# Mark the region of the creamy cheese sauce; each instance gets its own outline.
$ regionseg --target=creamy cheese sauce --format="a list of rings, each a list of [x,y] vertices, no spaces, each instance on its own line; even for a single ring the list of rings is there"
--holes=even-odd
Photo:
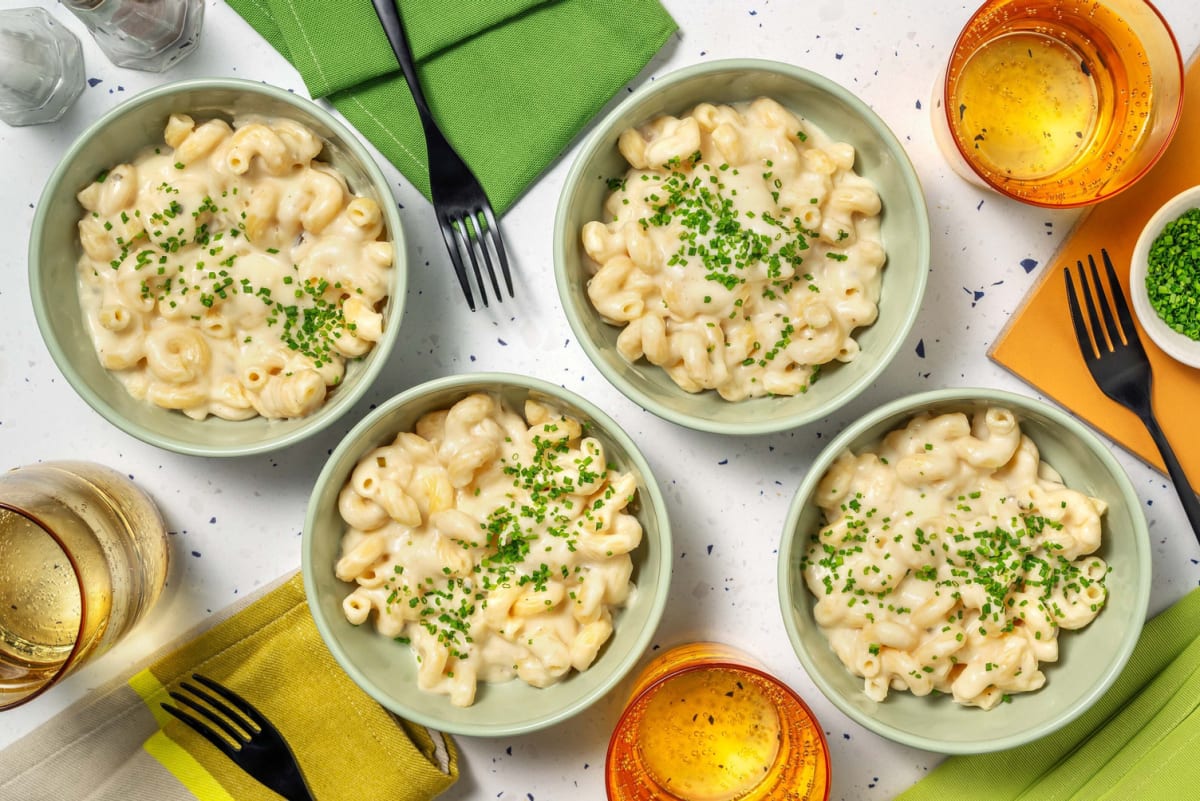
[[[447,695],[455,706],[472,705],[478,682],[503,682],[515,677],[540,688],[559,680],[571,670],[586,670],[613,631],[613,611],[627,603],[633,593],[631,552],[640,544],[643,529],[628,508],[636,492],[634,477],[608,467],[602,443],[584,433],[578,422],[549,407],[529,400],[521,417],[498,396],[479,393],[421,419],[414,429],[362,458],[340,494],[339,509],[347,525],[335,574],[358,585],[342,602],[346,618],[356,625],[372,621],[380,633],[411,645],[418,658],[418,687]]]
[[[78,265],[80,303],[100,362],[119,378],[131,395],[201,420],[210,414],[229,419],[302,417],[316,410],[343,379],[347,360],[364,355],[382,335],[382,307],[387,297],[393,253],[385,238],[380,208],[374,200],[353,194],[341,173],[315,159],[323,145],[314,132],[290,120],[212,120],[199,125],[185,115],[171,115],[162,146],[147,150],[129,163],[115,166],[78,194],[86,213],[78,225],[83,252]]]
[[[1060,476],[1041,460],[1038,449],[1008,409],[992,408],[968,418],[965,414],[920,415],[886,436],[878,449],[840,456],[820,482],[814,496],[826,519],[802,562],[807,586],[817,599],[813,616],[841,661],[864,680],[864,693],[881,702],[891,688],[925,695],[937,689],[964,705],[992,708],[1011,694],[1039,689],[1046,681],[1038,663],[1058,660],[1058,631],[1084,627],[1098,614],[1106,599],[1107,565],[1098,555],[1105,502],[1064,486]]]
[[[853,360],[859,351],[853,330],[875,322],[885,255],[880,234],[881,200],[870,181],[854,173],[854,147],[834,141],[811,122],[797,118],[773,100],[761,98],[752,103],[724,106],[702,104],[680,118],[664,117],[623,133],[618,146],[631,168],[613,187],[605,205],[606,219],[585,224],[581,242],[595,272],[588,285],[589,298],[604,319],[623,328],[616,346],[631,363],[643,359],[662,367],[680,387],[692,393],[714,388],[725,400],[804,393],[826,363]]]

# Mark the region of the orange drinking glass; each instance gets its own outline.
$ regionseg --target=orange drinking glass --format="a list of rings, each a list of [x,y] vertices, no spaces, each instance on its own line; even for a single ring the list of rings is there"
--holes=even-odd
[[[1077,207],[1100,202],[1133,184],[1155,164],[1172,139],[1182,111],[1183,63],[1176,40],[1162,15],[1146,0],[987,0],[971,17],[953,47],[944,75],[935,85],[932,117],[935,139],[954,169],[966,179],[1024,203],[1053,208]]]
[[[821,728],[802,699],[740,651],[718,643],[702,642],[676,647],[656,657],[640,675],[612,737],[606,761],[606,787],[609,801],[826,801],[829,792],[830,772],[828,749]]]

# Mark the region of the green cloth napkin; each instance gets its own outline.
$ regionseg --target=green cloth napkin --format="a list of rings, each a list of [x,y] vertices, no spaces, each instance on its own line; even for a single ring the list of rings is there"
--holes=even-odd
[[[1107,693],[1080,718],[1053,734],[1022,747],[992,754],[949,758],[910,789],[898,796],[896,801],[1164,801],[1183,801],[1200,793],[1200,587],[1148,622],[1127,666]]]
[[[648,62],[676,29],[676,23],[655,0],[403,0],[399,4],[427,100],[443,132],[480,179],[497,214],[507,209],[600,110]],[[299,70],[313,98],[325,97],[429,199],[430,195],[423,134],[413,99],[369,0],[227,0],[228,4]]]
[[[298,574],[266,591],[203,632],[189,634],[149,659],[144,668],[98,689],[0,753],[0,800],[45,801],[87,797],[88,801],[196,801],[278,801],[279,796],[250,777],[205,739],[161,709],[161,702],[171,702],[168,693],[196,672],[220,682],[250,702],[279,729],[296,757],[313,796],[322,801],[361,801],[367,797],[396,801],[430,801],[457,780],[457,751],[452,739],[394,717],[355,685],[337,664],[320,637],[307,606],[301,578]]]

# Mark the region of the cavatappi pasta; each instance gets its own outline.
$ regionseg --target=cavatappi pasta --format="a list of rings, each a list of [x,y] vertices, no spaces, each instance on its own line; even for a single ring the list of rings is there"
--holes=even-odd
[[[410,645],[418,661],[417,682],[421,690],[448,695],[454,706],[473,704],[478,682],[505,682],[515,677],[542,688],[592,664],[613,630],[613,614],[633,593],[631,552],[641,543],[642,527],[628,509],[636,490],[635,477],[608,466],[602,444],[582,430],[579,422],[542,403],[526,400],[523,417],[496,395],[478,393],[420,419],[412,432],[401,432],[392,443],[369,452],[358,463],[339,496],[339,510],[346,524],[336,576],[358,586],[343,599],[343,613],[352,624],[372,622],[380,634]]]
[[[105,172],[77,195],[86,212],[78,225],[82,254],[77,267],[80,302],[100,363],[115,374],[133,396],[202,420],[209,414],[228,419],[302,417],[315,411],[344,377],[347,360],[366,354],[381,336],[393,256],[377,201],[353,194],[341,172],[316,159],[324,144],[309,128],[288,119],[196,120],[176,113],[166,123],[163,144]]]
[[[726,400],[805,393],[825,363],[852,361],[860,351],[852,332],[875,321],[885,254],[880,235],[881,200],[870,181],[854,173],[855,147],[834,141],[809,121],[799,119],[772,99],[733,106],[701,104],[680,118],[664,116],[623,132],[617,146],[631,167],[624,177],[611,180],[604,219],[584,224],[581,239],[593,273],[586,290],[594,307],[605,320],[622,327],[616,347],[631,364],[643,358],[665,370],[678,386],[691,393],[713,388]]]
[[[840,456],[817,486],[815,499],[826,519],[802,561],[807,587],[816,597],[814,617],[836,654],[853,674],[863,677],[865,694],[881,702],[891,688],[924,695],[937,690],[961,704],[989,709],[1014,694],[1041,688],[1046,679],[1038,664],[1058,660],[1060,630],[1081,628],[1091,622],[1105,604],[1107,564],[1095,554],[1101,544],[1101,519],[1107,503],[1066,487],[1007,409],[990,408],[971,417],[960,413],[915,416],[905,427],[887,434],[878,450]]]

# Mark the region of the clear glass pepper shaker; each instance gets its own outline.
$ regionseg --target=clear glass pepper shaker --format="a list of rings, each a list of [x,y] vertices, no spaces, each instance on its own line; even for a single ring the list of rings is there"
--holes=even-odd
[[[79,40],[43,9],[31,7],[0,11],[0,119],[13,127],[56,121],[78,97],[84,85],[83,57]]]
[[[119,66],[160,73],[169,68],[192,52],[198,43],[203,20],[204,0],[62,0],[64,6],[84,23],[110,61]]]

